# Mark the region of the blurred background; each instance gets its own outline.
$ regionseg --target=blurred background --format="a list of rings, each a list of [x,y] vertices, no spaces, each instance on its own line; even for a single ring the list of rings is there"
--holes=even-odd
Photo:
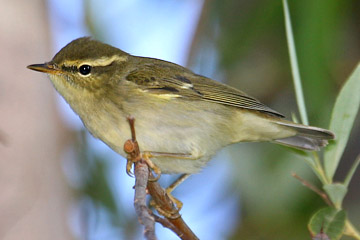
[[[54,90],[46,76],[27,70],[26,65],[48,61],[71,40],[84,36],[92,36],[132,54],[163,59],[186,66],[196,72],[241,89],[291,119],[292,114],[298,115],[295,99],[284,28],[282,4],[280,0],[147,0],[107,0],[103,1],[89,0],[14,0],[1,2],[0,15],[0,188],[0,239],[142,239],[142,226],[138,223],[133,206],[133,191],[134,179],[125,174],[125,160],[99,141],[89,135],[78,118]],[[230,146],[219,153],[201,173],[192,176],[175,191],[173,195],[185,203],[181,212],[184,219],[200,239],[310,239],[306,224],[313,213],[325,205],[320,198],[291,177],[292,171],[318,186],[321,186],[303,159],[287,148],[268,143],[243,143]],[[360,51],[360,2],[356,0],[337,1],[289,0],[296,45],[307,108],[311,125],[327,128],[335,98],[341,87],[359,61]],[[360,122],[358,117],[336,176],[339,181],[343,179],[353,161],[360,152]],[[357,172],[352,182],[344,204],[350,218],[358,229],[360,224],[359,187],[360,178]],[[157,224],[156,231],[159,239],[178,239],[173,233]],[[163,175],[161,181],[161,186],[167,186],[176,177]]]

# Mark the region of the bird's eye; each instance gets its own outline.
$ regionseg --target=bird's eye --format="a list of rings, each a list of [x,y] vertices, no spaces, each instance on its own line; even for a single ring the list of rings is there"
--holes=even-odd
[[[79,70],[80,74],[85,76],[89,74],[90,74],[92,67],[89,65],[81,65],[79,68]]]

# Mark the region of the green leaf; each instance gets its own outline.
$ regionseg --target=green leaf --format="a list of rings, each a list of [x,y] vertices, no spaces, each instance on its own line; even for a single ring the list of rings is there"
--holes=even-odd
[[[289,50],[289,54],[291,67],[293,78],[295,90],[297,102],[299,109],[301,119],[303,124],[308,125],[308,120],[302,88],[300,75],[297,58],[295,45],[292,28],[290,14],[288,6],[287,0],[283,0],[284,15],[285,21],[285,26],[288,45]]]
[[[347,143],[350,133],[360,105],[360,63],[342,88],[336,100],[333,110],[330,125],[330,130],[334,132],[336,136],[336,140],[330,142],[329,146],[325,149],[324,160],[324,165],[326,174],[329,179],[333,179],[334,174],[337,168],[339,162]]]
[[[343,210],[338,210],[334,208],[329,207],[321,209],[312,216],[308,224],[308,228],[312,236],[315,236],[321,232],[321,230],[332,240],[340,239],[343,233],[345,226],[346,216],[346,212]]]
[[[334,183],[336,184],[328,184],[324,185],[324,189],[328,195],[330,199],[334,204],[337,209],[341,208],[342,202],[347,192],[347,188],[345,185],[338,183]]]

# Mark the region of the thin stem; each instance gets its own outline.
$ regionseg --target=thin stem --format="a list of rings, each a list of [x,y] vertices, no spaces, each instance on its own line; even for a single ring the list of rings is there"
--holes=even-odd
[[[182,238],[184,234],[176,227],[167,219],[156,215],[152,212],[149,210],[153,217],[154,217],[155,221],[161,224],[162,226],[171,230],[177,235],[178,235],[180,239]]]
[[[356,159],[347,175],[344,181],[344,184],[347,188],[357,168],[360,164],[360,154],[359,154]]]
[[[360,240],[360,232],[353,226],[351,222],[347,219],[345,223],[345,229],[344,234],[348,236],[350,236],[358,240]]]
[[[328,179],[326,175],[323,167],[320,160],[319,156],[317,152],[313,152],[313,156],[315,164],[315,166],[314,170],[316,171],[318,176],[320,180],[323,184],[330,184],[332,181]]]
[[[330,200],[327,195],[309,182],[299,176],[295,173],[292,173],[292,176],[298,180],[305,186],[309,188],[311,190],[318,194],[329,206],[333,206],[332,202]]]

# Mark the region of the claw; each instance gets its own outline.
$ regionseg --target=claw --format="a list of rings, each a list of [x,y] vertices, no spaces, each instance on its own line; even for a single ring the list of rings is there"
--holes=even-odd
[[[126,168],[126,172],[128,176],[133,177],[134,177],[134,173],[131,171],[133,163],[133,162],[132,160],[128,158],[127,161]]]
[[[178,212],[182,209],[183,205],[183,203],[172,195],[168,189],[166,189],[167,194],[169,198],[173,201],[173,204],[174,202],[177,209],[177,213]]]
[[[158,181],[161,176],[161,169],[152,162],[150,158],[152,157],[152,154],[149,152],[144,152],[142,155],[142,157],[146,163],[147,163],[149,167],[156,175],[156,177],[148,179],[150,180],[148,181],[154,181],[152,182]]]
[[[180,217],[181,216],[180,213],[179,213],[183,205],[183,203],[174,197],[169,193],[168,194],[168,190],[166,190],[166,192],[173,204],[175,204],[176,209],[170,211],[162,209],[155,201],[151,199],[150,202],[150,206],[154,207],[158,213],[162,215],[167,218],[174,219],[176,219]]]
[[[172,157],[186,159],[198,159],[189,154],[174,153],[154,152],[148,152],[146,151],[141,154],[138,143],[136,139],[134,123],[135,119],[131,117],[127,118],[130,126],[132,138],[126,141],[124,145],[124,151],[129,155],[127,156],[126,173],[131,177],[135,177],[131,170],[134,163],[141,160],[145,161],[151,171],[153,171],[156,175],[155,177],[151,177],[148,181],[157,181],[161,176],[161,169],[152,162],[150,158],[155,156],[156,157]],[[182,182],[190,175],[188,174],[183,174],[172,184],[166,189],[166,194],[173,205],[172,210],[164,210],[159,206],[152,200],[150,201],[150,205],[154,206],[157,211],[162,215],[166,217],[171,219],[175,219],[181,217],[179,212],[184,204],[173,196],[172,196],[171,192]]]
[[[191,175],[189,174],[183,174],[178,178],[167,188],[166,189],[166,194],[174,205],[175,205],[176,209],[172,210],[171,211],[162,209],[159,205],[156,204],[154,200],[152,200],[150,201],[150,205],[154,207],[159,213],[167,218],[174,219],[180,217],[180,213],[179,213],[183,206],[183,203],[172,195],[172,191],[180,184]]]
[[[151,177],[149,177],[148,181],[153,182],[155,182],[159,180],[161,176],[161,172],[160,174],[158,174],[154,177],[149,178]]]
[[[182,209],[183,203],[172,195],[172,191],[179,185],[184,181],[191,175],[189,174],[183,174],[175,180],[167,189],[166,187],[166,194],[175,206],[176,208],[176,210],[171,211],[167,211],[160,208],[160,206],[157,206],[155,202],[154,201],[150,201],[150,205],[154,207],[160,214],[168,218],[175,219],[179,217],[180,216],[179,211]]]

